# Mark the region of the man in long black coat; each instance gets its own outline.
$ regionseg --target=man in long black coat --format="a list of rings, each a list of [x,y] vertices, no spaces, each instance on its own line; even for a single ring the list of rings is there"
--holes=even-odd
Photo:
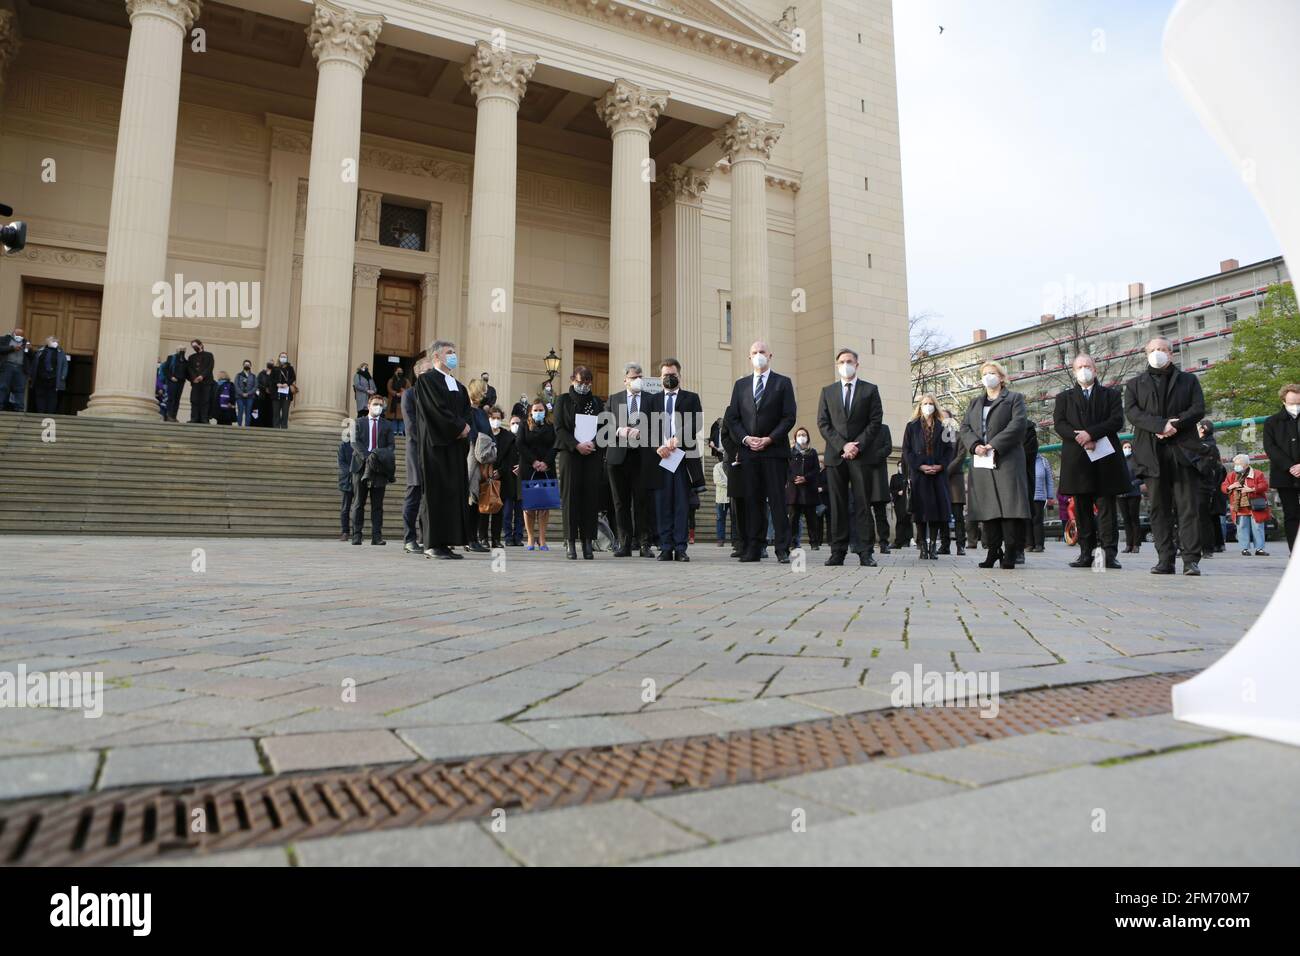
[[[1115,496],[1127,493],[1130,485],[1118,435],[1125,422],[1120,392],[1097,381],[1095,364],[1090,355],[1080,354],[1074,358],[1073,372],[1077,385],[1058,394],[1055,401],[1052,426],[1062,440],[1059,493],[1074,496],[1080,555],[1069,567],[1085,568],[1093,566],[1093,554],[1100,540],[1106,568],[1118,569],[1118,520]],[[1088,455],[1103,440],[1109,442],[1112,452],[1092,462]]]
[[[427,547],[438,559],[459,559],[463,556],[453,549],[467,544],[472,537],[467,525],[467,508],[469,495],[467,462],[471,412],[467,391],[455,378],[456,346],[451,342],[439,340],[429,350],[434,367],[416,380],[416,408],[419,420],[418,451],[420,458],[420,473],[427,517]]]
[[[1282,387],[1279,396],[1283,406],[1265,422],[1263,429],[1263,446],[1270,463],[1269,483],[1277,491],[1283,507],[1285,533],[1290,550],[1294,553],[1297,531],[1300,527],[1300,385],[1292,383]]]
[[[736,381],[725,415],[726,425],[739,445],[748,505],[746,528],[748,538],[740,561],[759,561],[770,511],[775,538],[775,549],[779,563],[789,564],[790,539],[784,492],[790,455],[789,434],[795,423],[797,408],[792,381],[770,369],[771,350],[762,340],[753,343],[748,351],[755,372]]]
[[[1202,389],[1196,375],[1180,370],[1172,362],[1172,346],[1166,338],[1154,338],[1145,345],[1149,368],[1128,381],[1125,391],[1125,413],[1134,430],[1133,447],[1137,474],[1144,479],[1149,491],[1152,534],[1159,558],[1151,573],[1174,574],[1176,553],[1172,524],[1176,507],[1179,543],[1186,575],[1200,575],[1199,564],[1201,554],[1200,525],[1198,513],[1200,480],[1197,465],[1202,453],[1197,427],[1205,413]]]
[[[214,359],[211,353],[206,352],[201,341],[196,339],[191,342],[193,353],[188,358],[186,364],[186,375],[191,387],[191,423],[208,423],[211,416],[210,405],[211,405]]]

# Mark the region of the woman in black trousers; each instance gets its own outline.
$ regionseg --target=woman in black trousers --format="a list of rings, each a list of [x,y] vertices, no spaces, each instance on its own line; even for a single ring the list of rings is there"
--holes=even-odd
[[[1141,480],[1133,475],[1130,460],[1132,453],[1131,441],[1126,441],[1122,444],[1126,470],[1130,483],[1130,489],[1119,498],[1120,511],[1123,518],[1126,542],[1125,553],[1138,553],[1143,536],[1140,524],[1140,512],[1143,486]],[[1064,514],[1061,519],[1064,526]]]
[[[521,483],[531,479],[553,479],[555,475],[555,428],[546,421],[548,412],[545,403],[539,399],[532,402],[527,411],[528,417],[525,426],[517,435],[519,445],[517,475]],[[547,526],[550,514],[549,510],[522,510],[528,551],[549,549],[546,543]],[[522,499],[522,483],[520,489]]]
[[[567,558],[576,559],[576,541],[581,540],[583,559],[593,559],[593,541],[596,536],[598,511],[604,479],[603,456],[594,439],[579,442],[576,435],[578,415],[600,416],[604,409],[603,401],[592,393],[592,373],[586,366],[577,366],[574,370],[569,391],[558,398],[555,408],[556,430],[555,446],[558,452],[559,475]]]
[[[920,397],[911,421],[906,425],[902,448],[905,461],[912,476],[911,511],[915,524],[920,559],[937,559],[937,541],[941,527],[946,528],[951,515],[947,470],[954,453],[955,435],[945,431],[939,420],[936,399],[928,393]]]
[[[798,546],[801,516],[813,550],[819,549],[821,541],[820,531],[816,511],[820,470],[817,452],[811,447],[808,429],[801,426],[796,429],[790,460],[786,490],[786,500],[793,545]]]
[[[1023,540],[1023,530],[1030,516],[1024,446],[1028,420],[1023,395],[1007,389],[1008,376],[1004,367],[996,361],[985,361],[979,370],[985,393],[973,399],[964,414],[960,433],[962,446],[973,455],[971,481],[968,487],[968,513],[971,519],[983,522],[983,537],[989,552],[979,567],[990,568],[1000,560],[1002,569],[1014,569]]]

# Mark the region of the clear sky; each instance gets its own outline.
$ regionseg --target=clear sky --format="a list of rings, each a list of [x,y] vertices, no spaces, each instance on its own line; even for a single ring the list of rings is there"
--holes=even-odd
[[[1092,290],[1124,289],[1130,281],[1144,281],[1148,291],[1213,273],[1221,259],[1235,258],[1244,264],[1280,254],[1279,245],[1234,166],[1216,145],[1168,78],[1161,52],[1162,32],[1174,0],[894,0],[909,301],[910,313],[930,312],[955,345],[968,342],[975,327],[996,335],[1035,323],[1043,312],[1058,312],[1063,294],[1084,306],[1113,301],[1083,302]]]

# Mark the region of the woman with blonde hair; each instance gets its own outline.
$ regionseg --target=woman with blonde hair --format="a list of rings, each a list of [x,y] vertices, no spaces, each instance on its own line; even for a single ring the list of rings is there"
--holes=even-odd
[[[914,409],[914,414],[905,429],[902,446],[902,453],[911,477],[911,514],[915,523],[919,557],[923,559],[937,559],[937,542],[941,527],[946,528],[951,516],[951,505],[946,472],[954,453],[954,443],[945,439],[944,428],[939,419],[937,401],[931,393],[921,395]]]
[[[971,520],[983,522],[987,556],[979,565],[990,569],[1000,558],[1002,569],[1014,569],[1016,553],[1022,545],[1024,527],[1030,516],[1024,443],[1028,422],[1023,395],[1009,390],[1006,370],[997,361],[985,361],[979,370],[983,392],[971,401],[963,417],[960,434],[963,446],[973,455],[968,511]]]

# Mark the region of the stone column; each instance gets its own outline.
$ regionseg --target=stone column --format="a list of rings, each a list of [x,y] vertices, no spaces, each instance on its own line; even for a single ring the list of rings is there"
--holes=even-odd
[[[513,307],[516,230],[518,108],[536,66],[537,56],[511,52],[480,40],[463,70],[464,79],[477,99],[477,112],[470,229],[467,341],[462,344],[465,377],[476,376],[486,369],[499,395],[510,395],[514,314]]]
[[[170,280],[166,267],[183,42],[200,10],[199,0],[126,0],[131,27],[114,166],[95,385],[85,414],[158,420],[158,410],[153,388],[162,318],[154,312],[154,283]]]
[[[609,304],[609,365],[611,381],[619,381],[626,362],[634,361],[648,368],[657,358],[651,355],[651,255],[650,184],[655,177],[649,158],[650,135],[667,103],[668,91],[644,89],[619,78],[595,107],[611,131],[613,142],[611,192]]]
[[[314,114],[304,243],[297,371],[298,393],[293,413],[294,423],[315,428],[336,429],[346,407],[340,404],[340,379],[347,379],[359,165],[362,83],[383,23],[383,16],[358,13],[325,0],[317,0],[307,37],[319,70]]]
[[[731,164],[731,294],[733,325],[733,373],[738,377],[752,372],[748,354],[749,346],[757,339],[769,340],[770,318],[766,199],[766,167],[783,125],[758,120],[741,112],[716,134]]]
[[[373,367],[373,357],[376,345],[375,334],[377,311],[377,284],[382,271],[378,265],[356,264],[353,269],[354,280],[353,285],[350,360],[346,382],[347,402],[352,403],[352,378],[357,367],[363,362]],[[354,410],[354,406],[349,403],[348,408]]]
[[[439,273],[425,273],[421,279],[421,336],[419,344],[421,352],[437,337],[444,337],[438,318]]]
[[[661,208],[660,244],[661,312],[667,323],[665,331],[665,349],[682,363],[684,380],[693,385],[691,390],[699,391],[702,384],[701,362],[703,354],[701,320],[701,240],[702,194],[707,188],[710,173],[674,164],[658,178],[657,195]]]

